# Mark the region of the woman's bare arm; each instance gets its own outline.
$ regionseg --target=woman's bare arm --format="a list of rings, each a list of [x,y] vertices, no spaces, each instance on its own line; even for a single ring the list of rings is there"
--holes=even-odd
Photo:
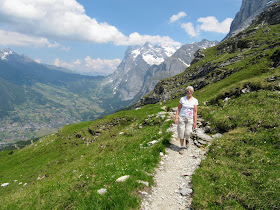
[[[182,107],[182,105],[183,104],[179,103],[176,114],[174,122],[176,125],[178,122],[178,118],[180,111]]]

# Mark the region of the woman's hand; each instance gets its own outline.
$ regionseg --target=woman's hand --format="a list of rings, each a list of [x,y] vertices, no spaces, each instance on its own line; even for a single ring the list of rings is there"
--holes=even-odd
[[[179,123],[178,122],[178,118],[175,118],[174,123],[175,124]]]
[[[196,128],[196,123],[193,123],[193,132]]]

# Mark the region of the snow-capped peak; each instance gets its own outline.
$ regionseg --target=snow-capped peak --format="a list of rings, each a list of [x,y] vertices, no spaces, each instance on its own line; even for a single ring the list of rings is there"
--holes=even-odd
[[[178,49],[174,47],[173,46],[160,44],[156,45],[148,42],[143,45],[139,46],[130,52],[133,58],[134,61],[139,55],[141,55],[143,59],[147,64],[152,65],[158,65],[163,62],[165,58],[169,57]]]
[[[131,53],[134,59],[135,60],[140,53],[141,53],[139,49],[135,49],[137,50],[133,50]]]
[[[1,60],[6,60],[8,55],[13,54],[12,50],[8,48],[9,49],[0,50],[0,54]]]

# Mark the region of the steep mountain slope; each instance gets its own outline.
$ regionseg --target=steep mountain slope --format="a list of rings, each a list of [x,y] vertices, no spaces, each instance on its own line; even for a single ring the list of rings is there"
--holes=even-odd
[[[171,46],[160,45],[156,45],[149,43],[140,46],[136,45],[137,46],[131,46],[126,50],[124,58],[121,63],[118,67],[116,71],[108,78],[108,82],[113,91],[119,95],[121,99],[125,101],[134,99],[135,95],[139,92],[142,86],[144,81],[144,77],[149,67],[153,65],[157,65],[163,62],[166,58],[170,56],[174,53],[176,49]]]
[[[154,89],[155,86],[160,80],[171,77],[183,72],[186,68],[190,66],[190,64],[194,57],[195,52],[199,49],[206,49],[213,46],[217,45],[219,43],[216,41],[209,41],[205,39],[204,40],[190,44],[186,44],[182,46],[171,56],[165,59],[161,64],[152,66],[148,69],[145,76],[143,85],[141,89],[135,98],[138,100],[145,95]]]
[[[240,10],[236,15],[231,25],[229,34],[225,37],[225,39],[229,38],[235,35],[249,27],[253,20],[262,12],[274,3],[280,0],[242,0],[242,5]]]
[[[104,89],[100,92],[100,86],[105,77],[96,77],[84,76],[67,72],[63,69],[52,66],[37,63],[28,57],[19,55],[9,49],[0,50],[0,93],[1,97],[0,104],[0,142],[14,142],[20,140],[26,140],[33,137],[41,136],[54,131],[64,125],[86,120],[95,119],[106,112],[109,113],[121,107],[122,102],[112,94],[108,94],[108,90]],[[109,101],[114,98],[112,102]]]

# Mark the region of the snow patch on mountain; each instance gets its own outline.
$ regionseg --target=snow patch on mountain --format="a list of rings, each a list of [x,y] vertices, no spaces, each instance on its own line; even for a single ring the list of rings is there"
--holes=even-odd
[[[151,66],[152,65],[158,65],[163,62],[165,58],[172,56],[173,54],[177,49],[176,47],[165,45],[158,45],[152,44],[148,42],[141,46],[134,46],[131,48],[135,49],[131,51],[131,55],[132,57],[135,62],[138,56],[142,56],[143,60],[148,64]]]
[[[13,54],[12,50],[8,49],[3,49],[5,50],[0,50],[0,54],[1,60],[7,60],[7,56]]]
[[[136,59],[139,54],[140,56],[140,52],[141,53],[139,49],[135,49],[137,50],[133,50],[131,53],[133,57],[134,61]]]
[[[204,40],[204,41],[200,47],[202,49],[207,49],[207,48],[215,46],[217,43],[216,43],[212,41]]]
[[[158,65],[164,61],[164,58],[162,57],[158,57],[154,55],[150,54],[143,54],[142,56],[145,61],[150,65]]]
[[[163,46],[163,48],[165,51],[165,53],[167,56],[168,57],[172,56],[176,51],[178,48],[176,48],[168,46]]]
[[[176,48],[172,46],[162,45],[153,45],[149,43],[143,46],[143,50],[144,52],[142,54],[143,59],[150,65],[158,65],[162,63],[166,58],[172,56],[175,51],[177,50]]]
[[[187,67],[191,66],[189,65],[191,64],[187,64],[181,59],[179,58],[177,59]]]

